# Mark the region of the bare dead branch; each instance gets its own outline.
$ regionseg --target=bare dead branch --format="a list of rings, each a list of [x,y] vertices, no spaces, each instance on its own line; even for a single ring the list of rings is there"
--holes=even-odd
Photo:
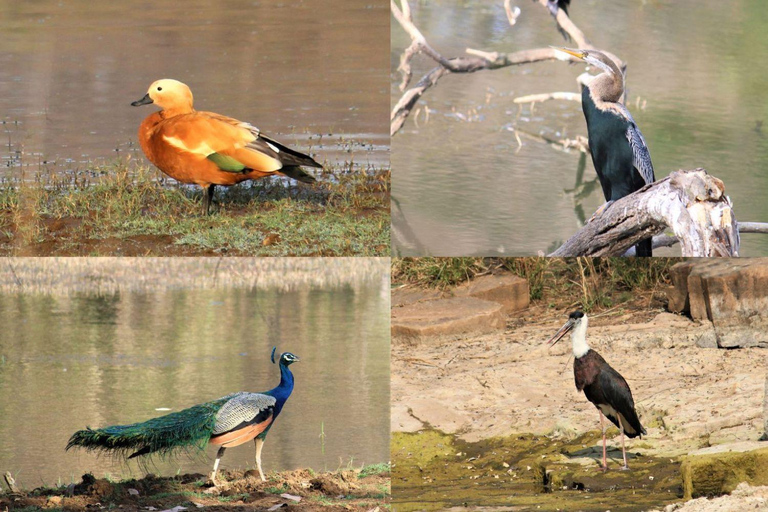
[[[448,73],[471,73],[481,70],[489,70],[550,60],[565,60],[563,53],[550,48],[529,49],[511,53],[491,52],[467,48],[468,57],[446,58],[430,45],[413,21],[408,0],[400,0],[400,7],[395,0],[390,0],[391,10],[396,20],[412,39],[411,43],[403,52],[398,70],[403,74],[399,90],[404,91],[412,79],[411,61],[418,53],[424,53],[438,63],[438,67],[433,69],[423,76],[415,86],[404,93],[391,112],[391,124],[390,133],[393,137],[401,128],[419,98],[443,76]],[[593,48],[588,42],[581,31],[572,23],[565,12],[560,10],[557,17],[558,23],[572,38],[581,47]],[[505,10],[512,25],[509,2],[505,2]],[[604,52],[616,60],[623,67],[623,62],[608,52]],[[547,0],[538,0],[545,8]],[[574,62],[579,61],[573,57]]]
[[[504,6],[505,10],[510,26],[514,26],[521,12],[520,8],[516,6],[513,8],[511,5],[511,0],[504,0]]]
[[[570,92],[553,92],[551,93],[542,93],[523,96],[513,99],[513,103],[517,104],[542,102],[552,100],[562,100],[573,101],[581,103],[581,94]]]
[[[615,202],[549,256],[620,256],[641,240],[660,233],[667,228],[671,229],[681,244],[683,257],[738,256],[739,244],[739,232],[730,201],[724,193],[723,181],[707,174],[704,169],[678,171]]]
[[[522,135],[533,140],[556,146],[563,149],[569,149],[573,148],[585,153],[589,151],[588,141],[585,136],[577,135],[574,139],[567,138],[559,139],[543,134],[533,133],[520,128],[507,128],[507,130],[512,131],[518,139],[518,143],[521,144],[519,140],[519,135]]]

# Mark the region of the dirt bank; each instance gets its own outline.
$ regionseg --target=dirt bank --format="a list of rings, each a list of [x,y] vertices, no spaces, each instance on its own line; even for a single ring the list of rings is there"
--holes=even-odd
[[[29,492],[0,494],[0,510],[33,509],[48,509],[53,508],[77,511],[99,508],[118,508],[129,511],[183,509],[229,510],[247,508],[264,510],[288,507],[292,510],[312,511],[317,510],[368,510],[387,507],[390,499],[390,479],[388,465],[382,464],[357,470],[316,473],[308,469],[287,471],[270,475],[267,482],[262,482],[254,470],[243,472],[223,472],[218,488],[207,484],[205,475],[195,474],[178,476],[173,478],[162,478],[149,475],[139,480],[112,482],[105,479],[96,479],[91,475],[84,475],[81,483],[64,488],[50,489],[39,488]]]

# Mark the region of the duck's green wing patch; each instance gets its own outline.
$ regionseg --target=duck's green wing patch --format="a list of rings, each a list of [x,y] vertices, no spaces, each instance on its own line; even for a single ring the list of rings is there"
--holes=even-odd
[[[247,168],[244,164],[235,159],[235,158],[217,153],[214,152],[206,157],[216,164],[221,170],[229,172],[234,172],[238,173],[242,172]]]

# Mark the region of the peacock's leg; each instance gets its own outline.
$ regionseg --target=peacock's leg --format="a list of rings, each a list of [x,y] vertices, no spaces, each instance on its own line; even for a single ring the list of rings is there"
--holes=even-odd
[[[226,448],[222,446],[218,450],[216,458],[211,476],[211,480],[215,485],[216,481],[216,478],[219,464],[222,457],[226,449]]]
[[[261,453],[264,443],[264,439],[257,438],[254,439],[256,451],[256,462],[258,471],[260,475],[262,481],[266,481],[265,477],[262,470],[261,459]]]

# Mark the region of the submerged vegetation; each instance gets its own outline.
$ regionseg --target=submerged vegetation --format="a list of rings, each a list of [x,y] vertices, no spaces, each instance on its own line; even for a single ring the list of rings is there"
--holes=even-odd
[[[582,309],[588,312],[598,308],[609,307],[635,299],[638,294],[647,293],[652,295],[670,283],[669,268],[680,260],[668,258],[557,258],[540,257],[522,258],[486,258],[476,257],[454,258],[439,258],[425,257],[392,259],[392,282],[400,284],[409,284],[442,289],[460,284],[480,275],[502,271],[507,271],[528,280],[531,300],[558,303],[565,298],[570,302],[577,302]]]
[[[231,187],[216,194],[213,216],[201,216],[199,202],[202,197],[200,188],[176,184],[153,168],[132,164],[129,159],[81,172],[67,173],[65,177],[51,176],[39,171],[33,180],[6,181],[0,190],[0,252],[16,256],[81,255],[220,255],[311,256],[376,256],[389,254],[389,206],[390,174],[388,169],[378,168],[361,169],[354,164],[330,165],[320,172],[318,183],[308,186],[279,178],[268,178]]]

